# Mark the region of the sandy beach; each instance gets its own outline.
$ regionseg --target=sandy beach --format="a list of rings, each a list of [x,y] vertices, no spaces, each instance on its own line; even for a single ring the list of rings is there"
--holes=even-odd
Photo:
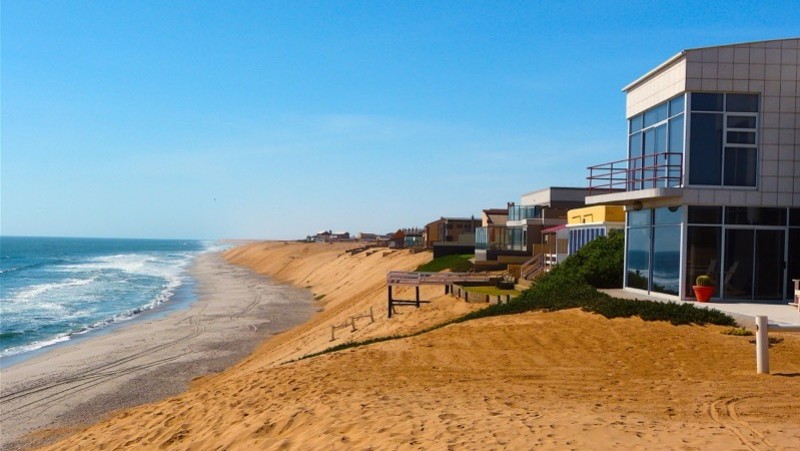
[[[268,337],[306,320],[313,311],[313,302],[306,291],[283,285],[278,286],[246,269],[229,264],[218,253],[200,255],[190,271],[196,280],[197,301],[188,308],[163,315],[158,312],[148,313],[116,330],[56,347],[28,360],[2,370],[2,410],[0,414],[0,449],[25,448],[100,420],[111,411],[155,401],[184,391],[192,378],[224,370],[252,351],[256,345]],[[20,440],[23,435],[40,428],[49,429]]]
[[[482,319],[441,328],[424,334],[294,361],[301,357],[347,341],[411,333],[484,306],[457,301],[435,286],[423,289],[423,299],[432,301],[418,309],[403,306],[391,320],[386,317],[385,273],[389,270],[409,270],[430,259],[430,254],[383,250],[347,255],[347,245],[256,243],[226,252],[227,260],[312,292],[321,311],[300,326],[266,340],[254,352],[225,371],[195,379],[185,392],[152,403],[120,410],[54,444],[47,449],[525,449],[539,446],[548,449],[800,449],[800,337],[794,333],[774,336],[783,340],[771,349],[771,375],[757,375],[751,338],[723,335],[719,326],[675,326],[662,322],[645,322],[637,318],[611,320],[577,310],[531,313]],[[342,327],[331,341],[331,327],[368,313],[371,307],[375,322],[363,317],[356,320],[356,330]],[[37,438],[54,434],[54,430],[37,431]]]

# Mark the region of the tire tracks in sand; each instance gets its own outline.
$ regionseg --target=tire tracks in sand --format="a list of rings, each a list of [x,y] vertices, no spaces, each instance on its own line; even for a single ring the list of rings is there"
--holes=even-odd
[[[180,353],[155,360],[147,359],[160,351],[192,340],[205,333],[205,326],[197,321],[197,315],[188,320],[192,326],[191,332],[179,338],[155,345],[121,358],[115,359],[77,372],[66,377],[55,380],[47,380],[7,393],[0,394],[0,401],[4,406],[0,416],[0,421],[5,421],[12,417],[23,415],[33,410],[40,411],[45,411],[55,404],[66,398],[113,379],[133,374],[174,361],[188,354]]]
[[[765,434],[745,421],[740,418],[736,408],[739,403],[748,398],[745,397],[741,398],[719,398],[707,405],[707,410],[708,416],[714,421],[732,433],[749,449],[753,451],[775,449],[775,445],[767,440]]]

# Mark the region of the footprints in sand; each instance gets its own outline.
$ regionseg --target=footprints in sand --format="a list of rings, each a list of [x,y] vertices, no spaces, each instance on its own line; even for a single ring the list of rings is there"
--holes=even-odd
[[[737,436],[741,442],[751,450],[774,449],[775,445],[769,442],[763,433],[739,417],[736,406],[746,398],[720,398],[710,403],[707,408],[707,412],[710,418],[727,430]]]

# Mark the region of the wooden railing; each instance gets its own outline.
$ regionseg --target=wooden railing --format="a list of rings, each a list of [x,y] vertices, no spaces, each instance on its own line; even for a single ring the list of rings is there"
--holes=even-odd
[[[496,279],[496,275],[476,273],[440,272],[413,272],[391,271],[387,274],[387,285],[392,286],[400,285],[405,286],[435,285],[451,285],[457,283],[467,282],[478,283],[489,283]]]
[[[544,273],[545,267],[545,254],[541,253],[536,255],[525,263],[520,267],[520,279],[529,280],[534,280],[540,275]]]

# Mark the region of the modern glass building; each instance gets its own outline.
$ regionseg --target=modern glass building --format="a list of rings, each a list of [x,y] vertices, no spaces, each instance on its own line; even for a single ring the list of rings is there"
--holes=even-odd
[[[583,206],[588,190],[584,188],[564,187],[550,187],[521,195],[520,204],[507,203],[507,219],[503,225],[489,225],[477,228],[475,238],[475,257],[477,262],[500,261],[507,263],[522,263],[543,252],[541,231],[548,227],[567,223],[567,213],[570,209]]]
[[[591,191],[586,204],[624,204],[626,211],[625,288],[682,299],[694,298],[692,286],[697,275],[708,274],[715,280],[717,298],[736,300],[780,300],[792,298],[792,279],[800,278],[800,81],[800,40],[796,38],[684,50],[622,89],[627,94],[628,158],[588,168]]]

